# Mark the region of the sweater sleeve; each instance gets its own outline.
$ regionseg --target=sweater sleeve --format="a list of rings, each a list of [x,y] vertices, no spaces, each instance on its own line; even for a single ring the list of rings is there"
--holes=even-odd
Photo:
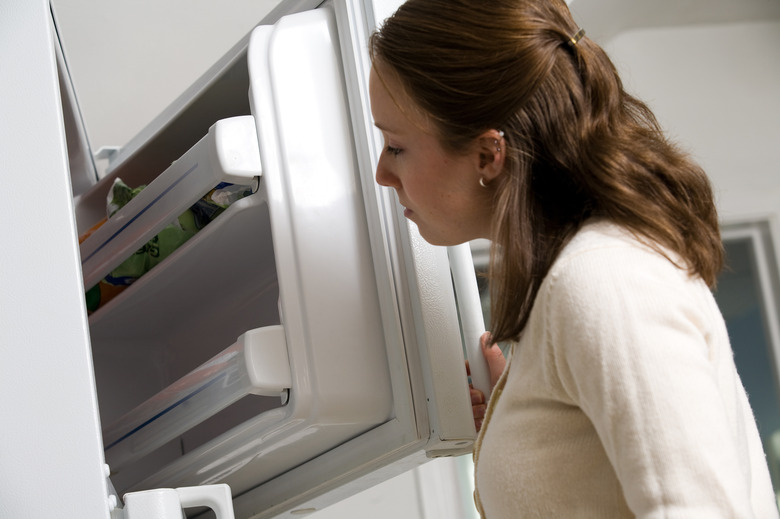
[[[735,388],[724,387],[719,377],[718,354],[708,343],[712,318],[702,306],[707,289],[702,282],[693,280],[660,254],[637,247],[617,247],[581,252],[558,265],[547,279],[540,301],[546,317],[553,369],[567,395],[591,420],[620,481],[627,504],[638,518],[685,518],[752,517],[748,474],[739,460],[742,453],[737,431],[728,408]]]

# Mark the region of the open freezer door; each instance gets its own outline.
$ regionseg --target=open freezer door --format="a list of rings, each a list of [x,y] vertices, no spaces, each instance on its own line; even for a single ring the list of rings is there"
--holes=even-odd
[[[369,116],[367,35],[376,22],[368,2],[335,1],[334,6],[289,16],[272,26],[256,28],[249,43],[250,105],[256,122],[277,255],[281,311],[289,342],[311,340],[301,334],[310,329],[321,341],[322,357],[313,363],[333,363],[335,388],[326,395],[295,373],[304,360],[296,358],[304,349],[289,348],[294,381],[291,393],[316,391],[318,405],[338,405],[348,401],[355,420],[373,420],[373,425],[297,467],[257,487],[237,492],[234,501],[237,517],[293,516],[320,508],[425,461],[429,457],[470,453],[475,436],[462,347],[461,332],[446,249],[429,246],[403,216],[393,195],[375,184],[372,175],[382,144]],[[388,379],[368,363],[384,366]],[[280,260],[289,254],[298,257],[296,262]],[[316,288],[304,295],[306,283]]]
[[[231,489],[236,517],[294,516],[316,510],[435,457],[470,453],[475,437],[463,352],[461,325],[446,248],[430,247],[405,218],[392,192],[376,186],[372,175],[383,144],[369,117],[367,36],[376,23],[370,1],[338,0],[319,8],[285,16],[254,30],[246,45],[219,63],[112,162],[110,171],[78,199],[79,230],[92,227],[118,180],[146,187],[84,237],[80,247],[85,291],[90,292],[123,265],[128,254],[145,249],[173,225],[187,227],[181,216],[226,184],[240,187],[241,196],[131,285],[90,311],[89,324],[106,463],[119,496],[153,490],[225,484]],[[459,306],[480,304],[460,295]]]

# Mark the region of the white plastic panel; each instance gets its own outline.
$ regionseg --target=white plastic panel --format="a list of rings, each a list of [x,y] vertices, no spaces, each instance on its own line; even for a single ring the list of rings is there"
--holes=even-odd
[[[48,1],[44,0],[9,0],[0,4],[0,165],[0,187],[6,196],[0,238],[7,248],[0,256],[0,375],[0,408],[3,412],[0,451],[0,517],[12,518],[56,516],[63,519],[107,519],[109,515],[107,486],[103,466],[94,379],[89,354],[89,340],[80,279],[72,194],[68,173],[68,160]]]
[[[199,507],[207,507],[212,510],[216,519],[235,519],[231,499],[231,490],[227,485],[219,484],[217,485],[204,485],[196,487],[191,487],[156,489],[125,494],[123,498],[125,505],[124,509],[116,512],[112,519],[181,519],[183,515],[183,509]]]

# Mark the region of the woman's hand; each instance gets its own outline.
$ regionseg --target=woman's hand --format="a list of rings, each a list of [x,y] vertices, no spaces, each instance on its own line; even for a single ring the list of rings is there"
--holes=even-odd
[[[496,384],[502,373],[506,364],[506,360],[501,350],[497,344],[491,342],[491,336],[489,332],[485,332],[480,338],[480,344],[482,353],[486,360],[490,376],[490,385],[491,391]],[[480,431],[485,415],[489,395],[485,395],[470,384],[470,391],[474,421],[476,430]],[[467,374],[470,375],[470,368],[467,360],[466,365]]]

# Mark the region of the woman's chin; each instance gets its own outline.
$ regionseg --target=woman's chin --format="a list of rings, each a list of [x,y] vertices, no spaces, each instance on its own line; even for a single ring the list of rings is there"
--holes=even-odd
[[[452,246],[459,245],[468,241],[464,239],[460,240],[456,239],[455,237],[443,236],[437,233],[428,232],[425,228],[418,226],[417,227],[420,234],[425,241],[430,244],[436,246]]]

